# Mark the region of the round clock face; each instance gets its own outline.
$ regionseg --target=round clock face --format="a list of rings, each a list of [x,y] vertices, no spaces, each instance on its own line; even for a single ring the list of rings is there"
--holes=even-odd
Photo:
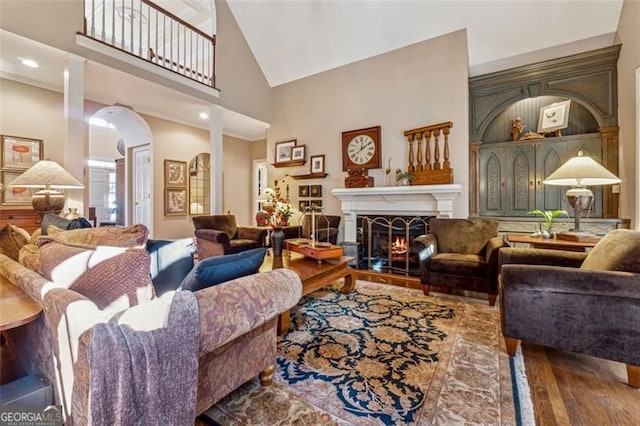
[[[367,163],[373,158],[376,148],[374,141],[370,136],[364,135],[357,135],[349,141],[347,148],[348,158],[354,163],[360,165]]]

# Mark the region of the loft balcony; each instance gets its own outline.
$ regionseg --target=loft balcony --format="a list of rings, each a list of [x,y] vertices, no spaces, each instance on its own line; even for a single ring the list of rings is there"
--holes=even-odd
[[[216,39],[215,35],[209,35],[172,13],[148,0],[84,0],[84,20],[83,35],[93,40],[178,74],[194,81],[215,89],[215,49]]]

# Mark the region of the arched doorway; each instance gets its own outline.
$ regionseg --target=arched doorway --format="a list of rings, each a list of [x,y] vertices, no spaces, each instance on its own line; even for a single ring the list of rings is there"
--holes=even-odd
[[[123,225],[142,222],[152,233],[153,217],[152,212],[153,192],[152,135],[149,127],[142,117],[130,109],[122,106],[110,106],[98,110],[90,119],[88,164],[89,178],[89,192],[88,196],[90,207],[96,207],[97,222],[113,222]],[[114,166],[110,167],[111,162]]]

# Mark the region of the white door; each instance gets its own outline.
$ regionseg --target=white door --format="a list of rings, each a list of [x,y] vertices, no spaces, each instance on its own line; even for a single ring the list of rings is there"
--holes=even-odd
[[[112,211],[111,188],[110,184],[113,183],[115,187],[115,171],[104,168],[90,167],[89,170],[89,205],[96,208],[96,224],[107,221],[111,221],[115,219],[112,215]],[[115,189],[114,187],[113,198],[115,198]]]
[[[151,232],[152,225],[151,211],[152,195],[152,176],[151,151],[149,145],[133,148],[133,168],[132,172],[133,180],[133,191],[132,195],[133,205],[133,224],[141,223],[148,227]]]
[[[263,159],[259,160],[253,160],[253,197],[254,207],[256,211],[260,210],[260,198],[263,194],[263,190],[267,188],[267,161]]]

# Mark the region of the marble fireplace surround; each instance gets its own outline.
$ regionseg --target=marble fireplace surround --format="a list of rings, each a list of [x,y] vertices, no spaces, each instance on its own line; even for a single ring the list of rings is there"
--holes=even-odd
[[[335,188],[330,192],[340,200],[344,218],[344,242],[351,243],[356,243],[356,230],[357,226],[356,217],[360,215],[384,215],[452,217],[453,211],[453,201],[462,190],[460,184],[448,184],[444,185],[426,185],[359,188]]]

